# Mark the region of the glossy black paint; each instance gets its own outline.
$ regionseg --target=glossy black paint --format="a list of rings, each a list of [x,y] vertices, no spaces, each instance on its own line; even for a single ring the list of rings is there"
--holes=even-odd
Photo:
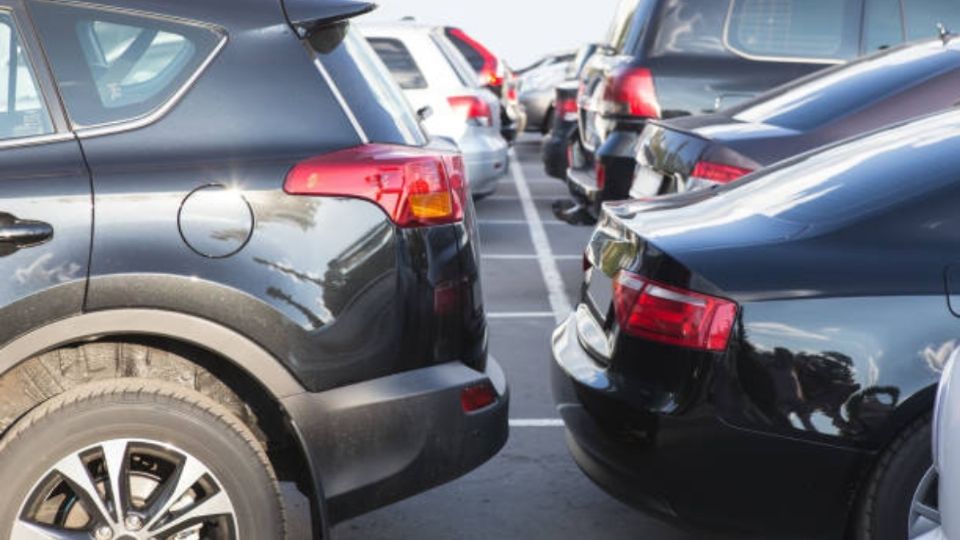
[[[951,107],[960,102],[960,94],[957,90],[960,79],[960,45],[954,39],[944,44],[939,38],[915,44],[897,47],[851,63],[822,71],[771,91],[745,103],[713,114],[651,122],[642,136],[636,156],[637,163],[663,178],[663,184],[654,190],[652,184],[635,185],[630,196],[639,197],[692,189],[687,180],[696,162],[701,159],[756,170],[791,156],[859,134]]]
[[[434,227],[399,228],[377,204],[359,198],[290,196],[283,189],[290,168],[308,158],[369,143],[430,147],[439,155],[456,151],[447,142],[427,140],[413,118],[398,120],[380,100],[367,103],[352,119],[347,107],[377,92],[344,41],[351,27],[344,19],[372,9],[369,3],[291,0],[233,0],[222,2],[105,0],[94,5],[70,3],[83,9],[204,26],[223,38],[223,45],[177,98],[151,116],[103,126],[69,125],[51,69],[37,70],[58,133],[54,138],[0,144],[0,262],[9,280],[0,290],[0,348],[9,369],[29,357],[10,358],[6,347],[18,339],[75,315],[98,313],[169,313],[211,323],[261,348],[264,356],[235,362],[239,365],[268,358],[274,365],[261,371],[293,375],[278,388],[279,377],[257,381],[279,402],[310,463],[314,494],[325,494],[324,480],[340,474],[353,479],[336,493],[335,506],[314,531],[319,535],[330,524],[454,478],[492,456],[506,441],[508,397],[500,368],[487,360],[487,328],[480,284],[478,234],[471,200],[464,201],[464,220]],[[340,417],[323,418],[324,427],[361,426],[367,433],[425,420],[415,443],[386,436],[379,450],[422,452],[445,462],[442,475],[412,461],[372,470],[359,453],[340,470],[318,458],[347,451],[331,432],[309,429],[333,390],[355,410],[368,406],[363,424]],[[38,42],[49,52],[75,38],[68,18],[28,17],[61,5],[43,0],[0,0],[0,8],[13,8],[36,66],[45,66]],[[497,379],[498,402],[465,421],[458,397],[463,385]],[[416,395],[396,394],[416,405],[392,404],[365,391],[417,387]],[[64,344],[53,335],[47,345],[32,343],[32,353]],[[403,483],[403,489],[378,490],[379,482]],[[87,340],[112,334],[110,328],[99,327]],[[150,334],[176,337],[175,325]],[[314,507],[319,519],[327,501],[317,500]],[[436,414],[436,422],[411,416]],[[469,452],[455,449],[473,443]]]
[[[960,322],[947,305],[960,247],[960,219],[955,209],[960,200],[960,112],[949,111],[802,156],[753,175],[738,185],[647,200],[607,205],[586,254],[593,268],[586,273],[580,309],[554,334],[554,390],[571,435],[574,454],[586,471],[608,490],[654,513],[704,525],[757,532],[764,536],[841,537],[862,482],[876,458],[903,428],[930,411],[941,368],[960,343]],[[736,301],[740,312],[729,346],[723,353],[697,352],[629,337],[619,332],[607,301],[613,275],[625,268],[666,283]]]
[[[580,145],[585,157],[579,168],[568,175],[571,184],[583,184],[577,179],[592,176],[597,161],[608,169],[605,188],[597,193],[596,199],[602,201],[623,199],[629,191],[636,163],[637,148],[624,143],[645,128],[647,119],[608,115],[599,110],[603,95],[605,78],[617,68],[647,68],[652,72],[655,90],[663,119],[710,113],[739,104],[779,85],[828,67],[839,60],[760,58],[745,55],[732,49],[726,41],[725,31],[730,11],[730,0],[703,2],[695,0],[639,0],[620,34],[624,36],[619,47],[594,56],[581,79],[585,90],[580,97]],[[842,0],[848,15],[846,24],[844,50],[845,58],[852,58],[860,54],[862,0]],[[599,210],[598,203],[586,206],[596,216]],[[571,185],[571,193],[583,192],[583,186]]]
[[[566,171],[569,166],[567,152],[569,145],[573,144],[577,135],[577,120],[566,119],[564,115],[554,113],[552,127],[544,139],[541,152],[541,156],[546,173],[550,176],[561,180],[565,179]],[[564,100],[576,99],[579,85],[576,81],[569,81],[558,86],[555,91],[554,103]]]

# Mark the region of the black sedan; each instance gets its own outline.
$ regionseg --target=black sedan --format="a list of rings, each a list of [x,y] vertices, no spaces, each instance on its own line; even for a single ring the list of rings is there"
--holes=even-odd
[[[960,111],[948,111],[793,159],[747,177],[741,183],[672,196],[606,205],[585,257],[585,279],[579,306],[552,336],[552,380],[559,411],[567,427],[573,457],[595,482],[620,498],[657,515],[739,533],[754,532],[766,537],[840,538],[849,528],[857,539],[904,540],[908,533],[908,509],[921,478],[930,466],[930,418],[938,375],[960,339]]]
[[[812,149],[892,124],[951,107],[960,101],[960,42],[946,37],[900,47],[810,76],[772,91],[742,105],[710,115],[651,122],[642,134],[637,155],[637,167],[629,194],[634,198],[692,190],[733,181],[749,172]]]

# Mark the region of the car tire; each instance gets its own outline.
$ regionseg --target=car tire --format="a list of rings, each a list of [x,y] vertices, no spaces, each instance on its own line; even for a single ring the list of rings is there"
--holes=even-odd
[[[200,394],[173,384],[140,379],[126,379],[94,383],[68,391],[36,407],[12,427],[0,442],[0,479],[6,503],[0,510],[0,537],[16,540],[32,527],[77,528],[93,533],[90,537],[119,538],[132,531],[172,534],[162,528],[195,527],[177,524],[189,510],[204,518],[202,537],[214,537],[222,531],[247,538],[285,538],[285,522],[278,482],[264,450],[249,428],[222,406]],[[107,514],[107,519],[93,520],[98,503],[89,499],[90,493],[100,493],[100,515]],[[108,534],[95,535],[103,526],[114,529]],[[111,485],[117,485],[120,496],[114,500]],[[73,503],[57,502],[72,497]],[[104,471],[122,471],[114,476]],[[81,489],[86,478],[87,490]],[[124,510],[114,511],[119,504]]]
[[[554,108],[551,106],[546,113],[540,130],[542,135],[547,135],[550,131],[554,123]]]
[[[870,476],[862,494],[856,518],[854,536],[855,540],[904,540],[908,538],[908,525],[911,502],[918,486],[932,464],[931,443],[931,417],[927,415],[912,424],[900,434],[881,455]]]

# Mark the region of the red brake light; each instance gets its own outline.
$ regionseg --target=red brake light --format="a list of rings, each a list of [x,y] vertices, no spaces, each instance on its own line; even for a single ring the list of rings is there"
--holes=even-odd
[[[493,124],[492,112],[489,105],[477,96],[454,96],[447,99],[456,114],[466,122],[474,121],[484,126],[489,126]]]
[[[597,161],[595,165],[595,171],[597,188],[600,190],[604,189],[606,181],[606,170],[605,166],[601,162]]]
[[[578,108],[576,99],[569,98],[567,99],[563,99],[557,102],[555,109],[556,109],[556,114],[565,121],[575,121],[577,118]]]
[[[477,385],[464,388],[461,392],[460,398],[463,411],[467,413],[474,412],[485,408],[495,403],[497,399],[496,392],[490,383],[482,383]]]
[[[654,84],[652,72],[646,68],[628,68],[622,67],[616,69],[607,77],[604,88],[603,113],[614,115],[625,115],[649,118],[660,118],[661,114]]]
[[[679,346],[718,352],[726,349],[736,319],[737,305],[732,301],[661,284],[631,272],[621,270],[614,282],[614,306],[618,322],[622,331],[628,334],[650,340]]]
[[[466,195],[466,186],[462,157],[455,155],[442,155],[424,149],[400,146],[369,144],[318,156],[299,163],[288,173],[284,186],[285,192],[292,195],[347,197],[366,199],[379,205],[398,226],[405,227],[425,226],[457,222],[463,218],[463,206]]]
[[[754,171],[749,169],[723,164],[705,161],[700,161],[695,166],[691,176],[691,180],[699,180],[720,183],[728,183]]]

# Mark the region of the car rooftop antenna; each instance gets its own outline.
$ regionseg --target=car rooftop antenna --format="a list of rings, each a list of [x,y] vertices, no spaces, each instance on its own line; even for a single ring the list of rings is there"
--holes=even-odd
[[[941,21],[937,23],[938,35],[943,43],[943,45],[947,45],[952,37],[952,34]]]

